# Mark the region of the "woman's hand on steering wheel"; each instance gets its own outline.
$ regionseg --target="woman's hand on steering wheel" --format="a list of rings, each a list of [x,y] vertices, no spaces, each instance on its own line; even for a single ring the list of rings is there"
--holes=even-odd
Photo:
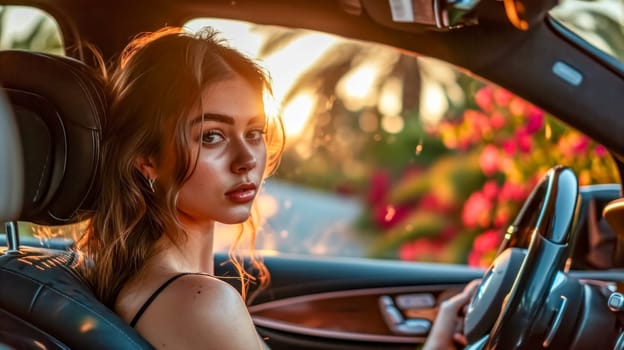
[[[465,313],[465,309],[476,291],[481,281],[481,279],[472,281],[458,294],[442,302],[435,321],[424,346],[422,350],[445,350],[454,348],[454,342],[465,346],[467,342],[463,334],[463,316]]]

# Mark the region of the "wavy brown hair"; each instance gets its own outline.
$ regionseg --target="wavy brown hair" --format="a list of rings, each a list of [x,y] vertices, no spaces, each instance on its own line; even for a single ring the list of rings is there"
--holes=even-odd
[[[269,75],[255,63],[218,38],[218,33],[208,28],[192,35],[177,27],[167,27],[155,32],[140,35],[125,48],[117,63],[106,78],[111,96],[110,117],[104,122],[100,182],[101,190],[86,233],[78,242],[78,248],[95,262],[86,272],[86,278],[104,304],[112,307],[123,285],[133,276],[138,273],[146,262],[156,251],[155,242],[165,233],[174,244],[186,236],[177,216],[176,203],[179,190],[192,173],[196,159],[191,159],[189,126],[186,117],[197,104],[203,91],[212,84],[239,75],[249,83],[266,102],[266,96],[272,96]],[[172,144],[175,153],[174,176],[170,185],[158,187],[156,193],[152,192],[143,176],[135,167],[136,157],[150,157],[161,160],[166,146]],[[251,235],[250,260],[261,286],[268,284],[269,274],[261,259],[255,256],[253,249],[257,224],[254,209],[250,218],[243,224],[230,251],[230,259],[240,274],[243,298],[245,296],[249,279],[256,279],[245,270],[237,247],[242,235],[249,231]],[[271,174],[279,163],[284,144],[284,129],[279,116],[267,113],[266,128],[267,162],[265,177]]]

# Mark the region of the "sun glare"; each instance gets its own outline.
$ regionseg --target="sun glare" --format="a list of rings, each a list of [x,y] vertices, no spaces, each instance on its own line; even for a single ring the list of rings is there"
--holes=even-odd
[[[263,36],[252,31],[251,24],[243,22],[229,20],[215,19],[203,19],[201,18],[192,20],[186,23],[184,27],[192,32],[196,32],[207,26],[214,28],[220,33],[221,37],[227,40],[229,44],[250,57],[256,58],[263,41]]]
[[[403,109],[402,102],[403,86],[401,81],[397,78],[388,78],[384,84],[381,90],[381,97],[380,95],[378,110],[384,115],[392,116],[393,115],[399,115]]]
[[[329,48],[336,43],[336,39],[330,35],[322,34],[305,34],[274,53],[261,59],[262,64],[268,69],[271,74],[273,81],[273,90],[277,100],[281,103],[285,95],[301,74],[324,55]]]
[[[298,95],[287,104],[283,109],[282,116],[286,132],[288,136],[295,136],[300,134],[305,127],[313,111],[316,101],[316,97],[310,93],[303,93]]]
[[[316,97],[308,93],[301,94],[284,106],[284,97],[296,82],[299,76],[322,57],[337,41],[335,37],[327,34],[317,33],[304,34],[265,57],[260,57],[259,52],[266,37],[262,32],[254,31],[254,26],[249,23],[227,20],[203,18],[190,21],[184,26],[192,31],[196,31],[206,26],[210,26],[221,32],[223,37],[233,46],[252,57],[257,57],[261,65],[270,73],[273,84],[273,93],[276,105],[283,105],[283,115],[287,136],[296,136],[303,130],[316,102]]]
[[[449,106],[444,89],[437,83],[427,79],[423,79],[423,84],[421,97],[420,112],[421,117],[425,123],[432,124],[438,123],[443,117]]]
[[[376,97],[372,96],[374,83],[377,77],[378,70],[373,65],[363,65],[348,73],[339,83],[337,87],[337,93],[343,100],[347,108],[354,111],[362,108],[368,105],[376,103]]]
[[[392,116],[386,115],[382,117],[382,119],[381,124],[383,129],[387,132],[393,134],[394,134],[398,133],[402,131],[404,127],[404,121],[402,117],[397,115]]]

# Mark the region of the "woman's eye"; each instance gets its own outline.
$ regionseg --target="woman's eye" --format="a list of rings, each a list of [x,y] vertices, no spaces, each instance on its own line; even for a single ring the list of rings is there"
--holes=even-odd
[[[212,145],[217,144],[225,140],[225,138],[221,133],[214,131],[210,131],[205,133],[202,135],[202,143]]]
[[[259,129],[257,130],[252,130],[247,133],[247,138],[251,140],[260,140],[263,138],[264,132],[264,131]]]

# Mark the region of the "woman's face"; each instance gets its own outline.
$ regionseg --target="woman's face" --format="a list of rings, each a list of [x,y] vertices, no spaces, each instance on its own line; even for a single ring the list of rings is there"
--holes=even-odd
[[[267,154],[264,133],[266,120],[261,95],[239,75],[232,78],[215,83],[203,92],[201,104],[187,117],[191,127],[190,151],[192,163],[197,159],[192,175],[182,186],[178,199],[178,212],[183,223],[195,225],[210,224],[215,221],[228,224],[243,222],[249,217],[253,201],[257,195],[264,174]]]

